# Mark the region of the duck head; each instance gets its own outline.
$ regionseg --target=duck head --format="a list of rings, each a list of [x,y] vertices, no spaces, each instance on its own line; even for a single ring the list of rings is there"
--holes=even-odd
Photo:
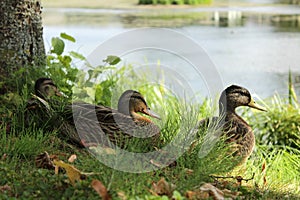
[[[266,109],[256,103],[255,102],[251,96],[250,92],[246,89],[240,86],[235,85],[231,85],[224,90],[221,95],[219,102],[220,109],[220,113],[227,112],[235,112],[235,108],[239,107],[240,106],[246,106],[262,111],[266,111]]]
[[[126,115],[130,115],[133,118],[139,120],[139,119],[144,120],[148,119],[146,118],[137,113],[142,113],[152,117],[155,118],[160,119],[159,115],[158,115],[149,108],[144,98],[139,92],[132,90],[126,90],[121,96],[118,103],[118,111]]]
[[[39,97],[43,99],[56,95],[57,96],[63,96],[63,95],[59,90],[55,84],[53,83],[52,79],[48,78],[39,78],[35,83],[35,94]]]

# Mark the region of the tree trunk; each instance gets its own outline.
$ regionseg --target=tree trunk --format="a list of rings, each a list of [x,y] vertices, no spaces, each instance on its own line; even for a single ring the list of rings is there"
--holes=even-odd
[[[36,0],[1,0],[0,5],[0,79],[0,83],[4,77],[8,77],[13,72],[23,67],[37,66],[41,66],[45,65],[46,59],[43,38],[43,30],[41,16],[41,9],[40,2]],[[3,86],[0,90],[0,94],[5,92]]]

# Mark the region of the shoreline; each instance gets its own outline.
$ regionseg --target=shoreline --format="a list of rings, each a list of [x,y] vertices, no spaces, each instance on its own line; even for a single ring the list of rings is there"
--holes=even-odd
[[[215,2],[211,4],[201,5],[141,5],[137,4],[137,0],[112,0],[109,2],[101,0],[91,2],[87,2],[80,0],[65,1],[55,0],[44,0],[41,5],[45,8],[49,8],[53,9],[58,8],[71,8],[106,9],[130,9],[128,10],[135,9],[143,9],[147,10],[158,9],[176,9],[181,10],[179,9],[195,8],[218,7],[253,7],[274,6],[286,6],[289,4],[264,4],[241,2],[233,2],[229,3],[219,2]]]

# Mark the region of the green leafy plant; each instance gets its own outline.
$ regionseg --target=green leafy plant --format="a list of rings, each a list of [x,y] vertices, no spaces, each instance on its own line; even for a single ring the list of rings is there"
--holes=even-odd
[[[71,95],[71,90],[76,80],[77,76],[79,72],[78,68],[71,63],[75,59],[84,60],[85,58],[84,56],[76,52],[72,51],[66,54],[64,53],[65,49],[65,41],[76,42],[75,38],[65,33],[61,33],[59,37],[53,37],[51,41],[51,48],[47,56],[47,65],[45,69],[45,76],[52,78],[54,82],[58,85],[61,91],[68,95]]]
[[[118,70],[115,66],[122,60],[118,57],[112,55],[103,60],[106,65],[92,66],[83,55],[77,52],[71,51],[65,54],[65,41],[72,42],[76,42],[75,38],[65,33],[61,33],[59,37],[52,38],[51,43],[52,46],[48,55],[47,56],[47,66],[45,72],[46,76],[51,77],[53,80],[59,87],[61,91],[74,100],[79,100],[91,103],[107,105],[110,105],[111,92],[117,81],[115,74],[121,73],[123,69]],[[86,69],[80,69],[73,61],[75,60],[84,65]],[[106,76],[103,75],[105,72]]]
[[[268,112],[263,114],[261,113],[255,113],[251,118],[259,143],[269,145],[271,146],[278,145],[284,148],[288,146],[300,149],[300,112],[297,106],[290,105],[287,100],[277,95],[270,100],[264,103],[269,106]]]
[[[272,98],[263,102],[268,108],[268,112],[264,113],[258,112],[250,115],[248,119],[252,121],[259,144],[263,144],[268,145],[273,147],[277,146],[281,146],[283,149],[286,146],[295,148],[300,149],[300,115],[299,104],[297,100],[297,96],[294,90],[291,77],[291,73],[289,73],[289,86],[288,88],[289,94],[288,98],[286,98],[276,95]]]

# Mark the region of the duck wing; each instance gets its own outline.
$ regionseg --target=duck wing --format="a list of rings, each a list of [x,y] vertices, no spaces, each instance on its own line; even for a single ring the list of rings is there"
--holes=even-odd
[[[114,109],[104,106],[95,105],[84,103],[77,103],[68,108],[72,113],[69,119],[70,124],[75,127],[80,138],[85,141],[89,143],[103,144],[110,147],[111,143],[117,144],[119,140],[132,138],[134,137],[143,138],[152,137],[156,137],[160,132],[158,127],[152,123],[141,122],[133,120],[132,116],[125,115],[121,113]]]

